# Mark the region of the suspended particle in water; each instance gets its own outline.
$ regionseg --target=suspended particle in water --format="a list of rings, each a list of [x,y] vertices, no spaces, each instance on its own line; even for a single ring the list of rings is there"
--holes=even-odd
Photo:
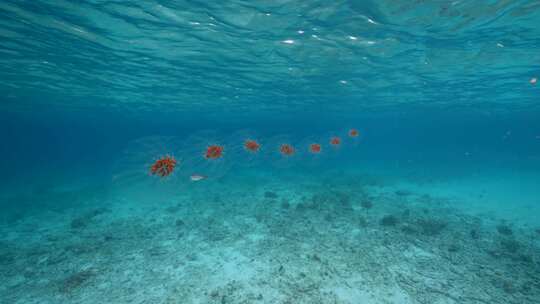
[[[168,176],[173,173],[174,170],[177,164],[177,162],[172,156],[166,155],[166,156],[156,160],[151,166],[150,169],[150,174],[152,175],[156,175],[163,178]]]
[[[350,129],[348,135],[349,133],[349,137],[353,138],[357,138],[359,135],[359,131],[356,129]]]
[[[315,154],[317,154],[321,152],[322,148],[320,144],[316,143],[313,143],[309,145],[309,152]]]
[[[330,140],[330,144],[335,147],[336,147],[340,146],[341,142],[341,138],[339,137],[332,137]]]
[[[294,155],[295,151],[294,147],[289,144],[281,144],[280,149],[280,153],[285,156],[290,156]]]
[[[538,78],[534,77],[532,78],[531,78],[529,82],[531,83],[529,84],[535,85],[537,83],[537,79]]]
[[[222,157],[223,156],[224,148],[223,146],[217,145],[211,145],[206,148],[205,158],[208,159],[218,159]]]
[[[244,149],[249,152],[253,153],[257,153],[258,152],[260,148],[260,144],[256,141],[251,139],[247,139],[244,143]]]

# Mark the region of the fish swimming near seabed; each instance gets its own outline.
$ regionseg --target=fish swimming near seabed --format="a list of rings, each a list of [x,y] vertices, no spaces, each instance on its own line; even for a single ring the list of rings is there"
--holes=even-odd
[[[190,180],[194,182],[200,181],[206,179],[206,176],[197,174],[193,174],[190,176]]]

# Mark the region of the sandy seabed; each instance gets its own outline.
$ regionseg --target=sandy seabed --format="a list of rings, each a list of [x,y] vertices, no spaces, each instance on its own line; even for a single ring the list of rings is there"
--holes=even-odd
[[[540,303],[540,224],[529,221],[520,222],[515,209],[506,218],[496,212],[498,207],[474,209],[473,201],[489,199],[489,187],[477,193],[466,192],[453,181],[438,181],[431,183],[373,175],[337,172],[320,177],[289,173],[280,175],[240,174],[217,182],[204,180],[181,190],[168,183],[131,186],[98,185],[63,188],[48,187],[30,193],[3,197],[9,206],[24,205],[24,209],[9,207],[0,219],[0,303],[273,303]],[[523,214],[538,213],[537,206],[522,206]]]

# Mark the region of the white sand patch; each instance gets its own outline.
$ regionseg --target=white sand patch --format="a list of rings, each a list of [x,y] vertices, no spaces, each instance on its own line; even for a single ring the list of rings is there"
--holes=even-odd
[[[334,286],[325,290],[330,291],[335,294],[338,299],[344,303],[357,304],[357,303],[368,304],[390,303],[395,304],[405,304],[414,303],[406,292],[396,286],[371,288],[367,289],[354,287],[340,286]]]
[[[436,256],[416,246],[410,246],[408,250],[407,250],[403,253],[403,257],[408,258],[427,259],[431,259],[436,258]]]
[[[341,286],[330,288],[336,295],[338,299],[346,303],[365,303],[367,304],[372,303],[376,303],[376,299],[372,295],[365,291],[357,289],[350,288],[346,288]]]
[[[504,219],[523,224],[534,225],[540,225],[540,221],[536,215],[540,213],[540,172],[518,172],[510,170],[501,170],[494,172],[486,172],[438,180],[430,182],[420,182],[404,179],[380,190],[384,193],[395,193],[401,191],[407,191],[413,196],[426,195],[447,200],[450,207],[454,207],[472,215],[488,215],[495,219]]]
[[[219,248],[204,255],[202,255],[199,262],[208,265],[213,265],[212,280],[217,287],[225,282],[232,281],[249,282],[256,274],[257,264],[252,262],[251,260],[232,248],[228,248]]]

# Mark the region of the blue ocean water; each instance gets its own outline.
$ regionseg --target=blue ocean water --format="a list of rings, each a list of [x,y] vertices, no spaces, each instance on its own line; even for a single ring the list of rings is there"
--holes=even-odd
[[[540,84],[535,83],[540,76],[540,4],[536,1],[227,1],[4,1],[0,2],[0,254],[0,303],[540,303]],[[178,161],[171,175],[162,178],[149,173],[155,161],[169,155]],[[223,156],[215,162],[204,157],[206,148],[214,143],[224,147]],[[247,138],[260,142],[260,152],[251,155],[241,146]],[[293,158],[280,155],[279,146],[285,142],[296,148]],[[307,152],[310,143],[321,143],[320,156]],[[336,135],[343,141],[338,149],[328,143]],[[347,135],[352,128],[360,131],[357,139]]]

